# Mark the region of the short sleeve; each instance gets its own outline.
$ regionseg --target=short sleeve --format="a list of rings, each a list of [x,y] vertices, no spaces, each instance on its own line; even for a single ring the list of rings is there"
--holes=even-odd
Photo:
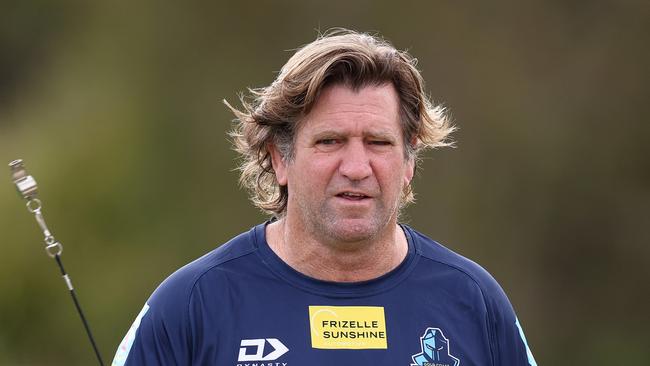
[[[162,283],[151,296],[135,320],[119,346],[111,366],[154,366],[191,365],[192,336],[188,312],[189,292],[187,281],[182,280],[183,275],[177,272]]]
[[[489,295],[487,300],[492,338],[490,343],[492,348],[495,359],[495,365],[528,366],[537,366],[536,362],[528,345],[522,329],[511,304],[502,288],[493,280],[488,286]]]

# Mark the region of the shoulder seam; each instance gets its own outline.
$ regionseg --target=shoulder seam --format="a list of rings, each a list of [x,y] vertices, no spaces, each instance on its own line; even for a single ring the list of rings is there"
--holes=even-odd
[[[217,262],[212,265],[204,270],[199,274],[193,282],[191,288],[189,296],[191,297],[197,282],[206,274],[213,269],[226,263],[240,258],[249,255],[257,250],[257,248],[251,248],[243,253],[242,253],[231,258],[225,259]],[[188,303],[189,305],[189,300]]]

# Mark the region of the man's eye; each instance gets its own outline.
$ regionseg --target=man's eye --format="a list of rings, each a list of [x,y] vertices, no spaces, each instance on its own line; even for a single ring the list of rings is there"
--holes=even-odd
[[[335,139],[331,138],[333,139],[321,139],[317,141],[317,144],[322,145],[333,145],[337,143],[338,141],[339,140]]]
[[[372,140],[368,142],[372,145],[384,146],[391,145],[391,142],[386,140]]]

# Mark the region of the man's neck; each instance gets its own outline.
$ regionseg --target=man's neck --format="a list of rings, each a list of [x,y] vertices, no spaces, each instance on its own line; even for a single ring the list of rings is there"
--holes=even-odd
[[[322,280],[338,282],[356,282],[374,279],[396,268],[405,259],[408,249],[406,237],[401,227],[394,223],[387,228],[386,232],[368,241],[349,243],[324,243],[300,228],[295,228],[284,218],[269,224],[266,228],[266,238],[271,249],[286,263],[297,271],[314,278]]]

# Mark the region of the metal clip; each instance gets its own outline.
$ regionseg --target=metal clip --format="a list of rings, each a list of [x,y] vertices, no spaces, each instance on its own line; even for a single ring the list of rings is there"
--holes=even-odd
[[[42,213],[42,205],[40,200],[36,198],[37,192],[37,185],[35,180],[32,176],[27,174],[22,159],[17,159],[8,164],[11,169],[12,179],[22,197],[27,200],[26,204],[27,208],[34,216],[44,235],[44,239],[46,246],[45,250],[49,256],[54,257],[59,256],[62,251],[62,244],[56,240],[48,228]]]
[[[9,163],[11,169],[12,179],[18,191],[22,197],[29,200],[35,198],[37,194],[37,184],[35,180],[32,176],[27,174],[22,160],[20,158]]]

